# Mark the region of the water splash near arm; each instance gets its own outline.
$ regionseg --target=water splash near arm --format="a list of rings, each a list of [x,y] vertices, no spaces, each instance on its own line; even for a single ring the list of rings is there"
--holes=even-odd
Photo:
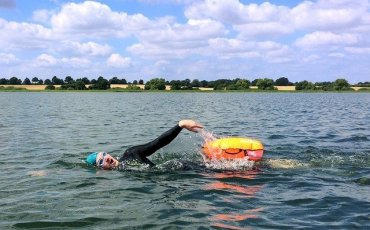
[[[198,133],[201,137],[202,138],[204,143],[205,143],[216,140],[217,138],[212,132],[205,129],[201,129]]]

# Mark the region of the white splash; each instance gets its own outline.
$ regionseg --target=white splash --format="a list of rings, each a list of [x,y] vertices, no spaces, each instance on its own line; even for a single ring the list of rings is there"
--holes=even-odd
[[[254,161],[250,161],[249,162],[248,157],[246,157],[242,159],[224,160],[208,159],[205,155],[200,152],[201,155],[203,159],[204,163],[207,168],[221,170],[229,170],[236,171],[245,170],[249,170],[253,167],[255,162]],[[215,135],[211,132],[204,129],[203,129],[199,131],[199,134],[203,140],[203,144],[217,139],[217,136]],[[222,150],[217,150],[215,149],[213,154],[220,154]]]
[[[205,159],[204,163],[207,168],[221,170],[229,170],[233,171],[248,170],[252,169],[255,163],[254,161],[250,161],[246,158],[242,159],[224,160],[209,160]]]
[[[203,139],[204,143],[216,140],[217,138],[213,133],[204,129],[202,129],[198,132],[202,139]]]

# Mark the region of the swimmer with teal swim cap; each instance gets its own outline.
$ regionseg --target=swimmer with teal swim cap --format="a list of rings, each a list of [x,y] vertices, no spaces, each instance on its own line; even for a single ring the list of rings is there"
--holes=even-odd
[[[116,159],[109,154],[105,152],[94,152],[88,155],[85,161],[90,165],[96,166],[100,168],[107,169],[113,169],[125,164],[125,162],[134,161],[151,166],[154,166],[154,163],[150,161],[147,157],[151,155],[158,150],[168,144],[177,137],[183,128],[193,132],[197,132],[197,130],[203,128],[203,126],[196,122],[192,120],[181,120],[175,126],[164,133],[154,140],[145,144],[132,147],[126,150],[120,158]]]

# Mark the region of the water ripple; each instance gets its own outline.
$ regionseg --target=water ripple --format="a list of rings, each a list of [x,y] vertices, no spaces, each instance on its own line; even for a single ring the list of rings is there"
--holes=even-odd
[[[44,228],[75,228],[91,226],[99,222],[105,221],[107,219],[91,217],[89,218],[85,218],[73,221],[35,221],[31,222],[17,223],[13,225],[13,227],[20,228],[28,228],[26,229],[33,228],[39,228],[37,229]]]
[[[180,228],[199,229],[267,229],[314,228],[365,229],[370,228],[370,200],[369,196],[370,174],[370,130],[367,125],[370,118],[370,94],[302,93],[177,93],[34,93],[24,92],[0,93],[0,165],[2,173],[0,177],[0,195],[1,229],[23,228],[46,229],[128,229],[133,228],[176,229]],[[104,171],[89,166],[83,161],[89,152],[106,151],[118,157],[129,147],[149,141],[175,124],[180,118],[193,118],[201,122],[206,128],[217,136],[245,136],[260,139],[265,145],[264,160],[255,164],[247,161],[233,164],[228,162],[205,163],[198,150],[203,140],[199,135],[184,131],[169,145],[157,152],[151,159],[158,165],[154,168],[134,167],[123,170]]]

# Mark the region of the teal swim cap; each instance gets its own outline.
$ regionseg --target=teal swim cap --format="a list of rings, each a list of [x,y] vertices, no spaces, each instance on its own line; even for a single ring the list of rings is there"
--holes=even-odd
[[[92,152],[94,153],[89,154],[86,159],[86,162],[91,165],[96,165],[96,160],[98,153],[96,152]]]

